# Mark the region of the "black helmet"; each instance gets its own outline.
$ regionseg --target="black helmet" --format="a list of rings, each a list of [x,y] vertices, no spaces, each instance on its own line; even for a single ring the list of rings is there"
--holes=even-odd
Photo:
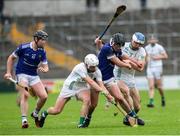
[[[113,35],[112,38],[112,42],[120,46],[124,46],[125,42],[125,39],[123,34],[121,33],[117,33]]]
[[[40,39],[47,40],[48,39],[48,35],[45,31],[41,30],[39,30],[35,32],[34,37],[36,37]]]

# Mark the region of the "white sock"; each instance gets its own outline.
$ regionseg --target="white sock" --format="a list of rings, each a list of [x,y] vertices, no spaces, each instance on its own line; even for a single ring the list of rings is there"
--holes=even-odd
[[[26,116],[22,116],[22,123],[26,121],[27,123],[27,117]]]

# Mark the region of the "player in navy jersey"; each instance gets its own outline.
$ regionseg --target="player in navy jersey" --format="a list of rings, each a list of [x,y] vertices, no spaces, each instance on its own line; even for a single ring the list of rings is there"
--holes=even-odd
[[[4,76],[5,79],[8,79],[12,77],[13,65],[16,58],[18,58],[18,62],[17,62],[15,74],[16,74],[16,78],[18,82],[25,86],[30,87],[34,90],[34,92],[39,99],[38,98],[37,104],[34,111],[33,111],[31,115],[34,119],[37,127],[38,127],[38,114],[40,110],[45,103],[47,98],[47,94],[38,74],[38,72],[42,72],[44,73],[48,72],[49,68],[48,69],[48,64],[46,56],[46,51],[44,50],[44,46],[48,38],[48,34],[42,30],[38,30],[34,35],[34,40],[31,42],[22,44],[8,57],[7,64],[7,70],[5,75]],[[20,87],[16,87],[20,95],[20,106],[22,118],[22,128],[28,128],[27,114],[28,112],[28,103],[29,93],[24,89]]]
[[[95,41],[96,45],[100,47],[97,48],[101,48],[99,54],[98,53],[99,65],[99,69],[101,70],[102,76],[103,81],[105,86],[111,95],[115,98],[116,102],[120,104],[122,108],[126,111],[129,116],[135,117],[136,115],[136,113],[132,110],[127,102],[124,98],[123,95],[119,89],[119,88],[115,80],[113,73],[114,66],[116,65],[119,67],[125,67],[131,69],[131,66],[128,61],[126,62],[121,61],[119,58],[122,55],[121,48],[125,44],[125,40],[124,36],[120,33],[117,33],[113,35],[109,43],[106,43],[104,46],[101,41],[98,37]],[[97,101],[98,101],[97,97],[95,93],[91,92],[92,93],[91,98],[91,105],[89,109],[89,112],[84,122],[84,127],[88,127],[88,126],[90,122],[91,116],[94,110],[97,105]]]

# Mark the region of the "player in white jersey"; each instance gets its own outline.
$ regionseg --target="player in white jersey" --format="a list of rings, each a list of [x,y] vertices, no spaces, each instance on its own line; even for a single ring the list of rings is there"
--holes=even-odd
[[[128,102],[131,106],[131,108],[135,110],[135,111],[137,114],[140,109],[140,98],[139,91],[136,87],[135,80],[135,71],[142,71],[144,68],[145,64],[145,60],[146,54],[145,50],[142,46],[144,45],[145,41],[145,37],[142,33],[138,32],[137,32],[133,34],[131,42],[126,42],[124,47],[122,49],[123,56],[120,58],[124,60],[124,61],[129,60],[131,65],[133,69],[128,69],[124,67],[119,67],[115,66],[114,71],[114,75],[117,81],[118,81],[118,85],[121,91],[125,94],[124,96]],[[142,120],[138,120],[138,124],[140,125],[144,125],[144,123]],[[127,122],[125,119],[124,121],[125,125]]]
[[[158,44],[158,39],[154,37],[151,37],[148,41],[149,44],[145,47],[145,49],[147,53],[147,76],[149,88],[149,104],[148,102],[147,107],[154,107],[154,91],[155,85],[159,91],[159,92],[161,96],[161,105],[164,106],[165,106],[165,100],[163,88],[162,83],[163,64],[162,60],[168,58],[168,56],[165,50],[162,45]]]
[[[44,123],[45,120],[48,114],[53,115],[55,115],[61,113],[65,105],[71,97],[76,96],[77,99],[81,101],[82,101],[82,105],[80,113],[80,120],[78,126],[80,128],[82,127],[85,117],[86,116],[91,102],[90,91],[94,90],[98,92],[102,92],[106,95],[108,100],[112,101],[114,99],[113,98],[108,92],[104,86],[102,80],[102,75],[98,67],[99,61],[97,57],[93,54],[88,54],[85,58],[83,63],[77,64],[72,71],[65,81],[63,85],[63,87],[58,97],[54,106],[49,108],[46,111],[42,112],[40,120],[40,127],[43,127]]]

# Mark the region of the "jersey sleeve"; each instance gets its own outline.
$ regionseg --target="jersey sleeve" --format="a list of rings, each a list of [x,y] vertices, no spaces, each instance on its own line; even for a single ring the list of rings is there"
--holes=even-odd
[[[159,45],[159,49],[160,53],[165,53],[166,52],[163,46]]]
[[[109,46],[104,46],[104,48],[102,48],[102,50],[104,54],[107,58],[108,59],[110,59],[115,56],[114,52],[112,50]]]
[[[141,49],[138,56],[138,60],[142,60],[141,61],[145,60],[146,54],[146,52],[144,48],[141,48]]]
[[[12,54],[13,55],[16,57],[20,57],[22,55],[23,51],[22,45],[19,45],[16,49]]]
[[[102,81],[102,76],[101,71],[97,68],[96,74],[95,77],[97,81]]]
[[[42,64],[48,64],[46,53],[45,49],[42,54],[42,56],[41,60]]]
[[[87,70],[81,65],[77,65],[75,68],[75,73],[77,74],[82,78],[86,78],[88,75]]]

